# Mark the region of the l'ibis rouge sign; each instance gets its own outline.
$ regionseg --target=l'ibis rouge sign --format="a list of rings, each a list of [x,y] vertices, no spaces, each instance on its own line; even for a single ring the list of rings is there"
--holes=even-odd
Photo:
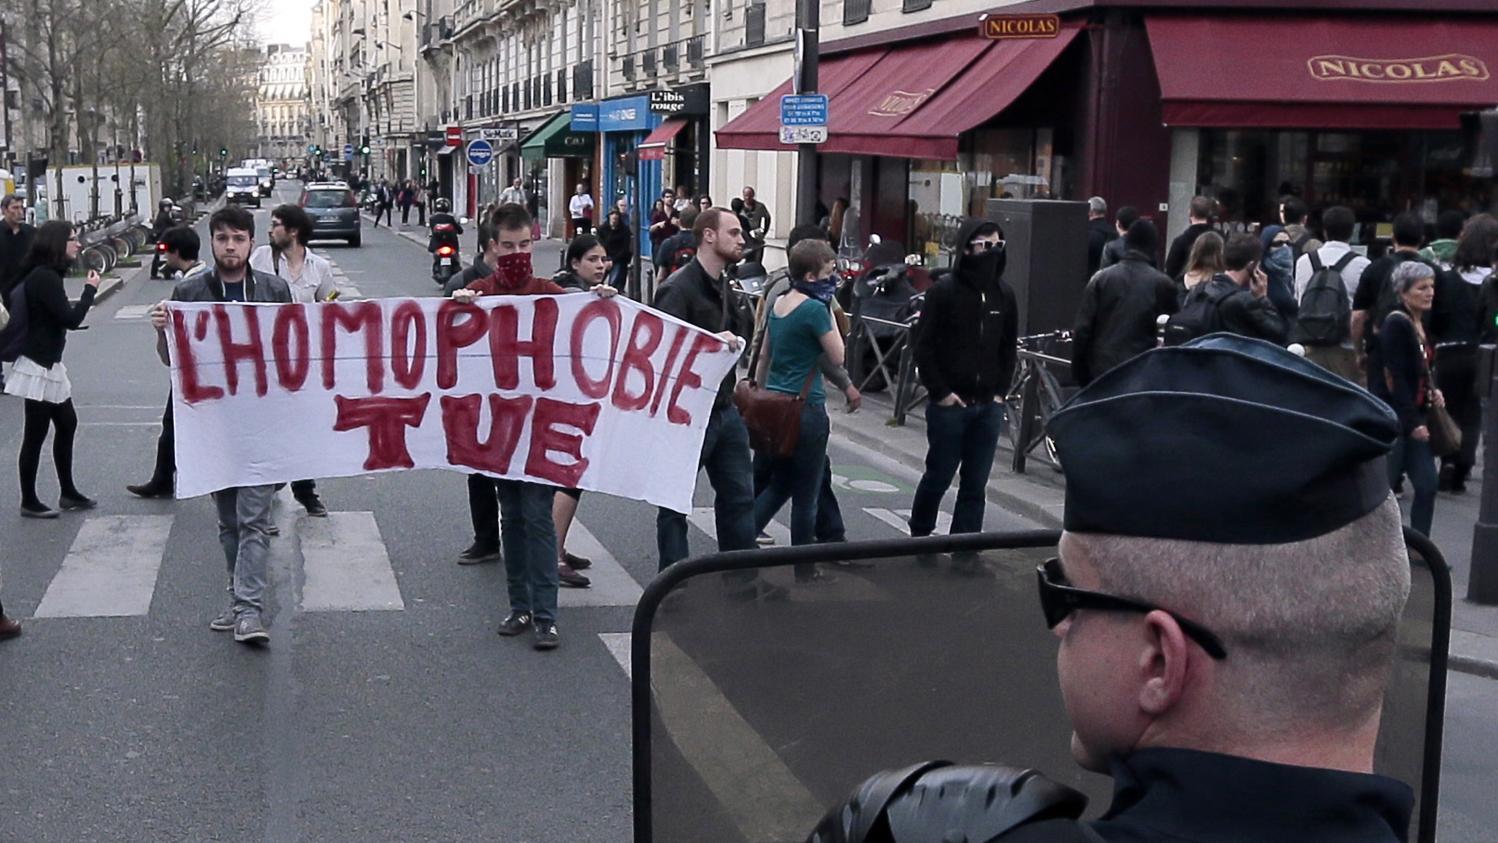
[[[1055,14],[1017,14],[1013,15],[993,14],[986,14],[979,17],[980,34],[984,37],[995,40],[1051,39],[1058,37],[1061,27],[1060,17]]]

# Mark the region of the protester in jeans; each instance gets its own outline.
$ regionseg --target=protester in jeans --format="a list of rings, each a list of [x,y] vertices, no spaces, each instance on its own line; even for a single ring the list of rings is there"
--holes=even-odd
[[[820,368],[823,361],[841,367],[844,354],[843,340],[830,311],[837,285],[836,256],[828,243],[819,239],[804,239],[790,250],[787,266],[792,286],[770,308],[767,319],[765,345],[758,357],[755,381],[771,392],[804,396],[800,413],[800,427],[793,453],[788,457],[773,457],[768,486],[755,498],[754,517],[756,532],[763,529],[789,498],[792,504],[791,537],[793,546],[814,543],[820,491],[825,474],[829,428]],[[796,581],[811,582],[827,578],[812,565],[797,566]]]
[[[610,266],[610,261],[604,248],[596,236],[584,234],[573,239],[564,256],[565,269],[553,278],[554,283],[568,292],[587,292],[605,284]],[[561,584],[568,587],[589,587],[591,583],[588,577],[578,572],[591,567],[591,560],[566,551],[566,540],[577,511],[582,493],[579,488],[558,489],[553,500],[552,514],[557,536],[558,573]]]
[[[515,636],[533,628],[533,647],[538,650],[552,650],[561,644],[556,622],[558,579],[556,556],[557,540],[552,515],[555,486],[526,480],[485,478],[494,488],[502,518],[500,533],[507,576],[510,610],[498,628],[499,635]],[[497,207],[483,223],[488,229],[486,236],[494,274],[453,293],[454,300],[471,301],[481,296],[531,296],[566,292],[552,281],[535,277],[531,260],[533,219],[523,206],[508,204]],[[614,296],[613,288],[604,286],[593,288],[599,296]]]
[[[1127,250],[1123,261],[1094,275],[1084,290],[1073,330],[1072,372],[1077,384],[1084,386],[1113,367],[1156,346],[1158,317],[1175,313],[1178,309],[1177,291],[1174,281],[1150,265],[1147,257],[1158,247],[1155,225],[1147,220],[1137,220],[1125,235]]]
[[[336,298],[337,290],[331,263],[307,247],[312,231],[312,220],[301,207],[293,204],[282,204],[271,212],[268,244],[256,248],[250,259],[251,269],[282,278],[290,287],[294,301],[302,303],[326,302]],[[326,517],[329,512],[317,493],[315,480],[296,480],[290,484],[294,499],[303,506],[309,516]]]
[[[815,539],[818,543],[846,541],[845,526],[832,484],[832,469],[829,457],[824,454],[822,484],[817,500]],[[787,269],[780,269],[770,276],[756,316],[756,326],[752,348],[762,357],[766,352],[768,318],[777,300],[792,289],[792,277]],[[861,396],[844,367],[824,356],[818,361],[823,377],[846,396],[847,412],[856,412],[861,405]],[[756,452],[754,456],[754,491],[757,498],[769,485],[774,460],[767,455]],[[821,227],[812,224],[794,227],[788,236],[787,249],[792,250],[801,242],[812,239],[827,242],[827,235]],[[848,321],[835,297],[831,304],[832,314],[841,336],[846,336]],[[761,527],[756,538],[760,545],[773,544],[773,539]]]
[[[127,485],[126,489],[132,494],[144,498],[172,497],[175,487],[175,447],[172,399],[169,393],[162,421],[162,427],[157,446],[155,465],[151,477],[146,483]],[[169,230],[163,236],[161,242],[165,246],[164,263],[172,278],[179,281],[201,271],[206,271],[206,266],[199,260],[200,238],[190,226],[183,225]]]
[[[752,334],[753,316],[750,306],[728,280],[724,270],[743,256],[743,231],[737,216],[722,208],[712,207],[698,214],[693,228],[697,251],[691,262],[671,275],[655,292],[654,308],[717,335],[739,352]],[[731,370],[720,384],[703,438],[699,461],[713,488],[718,547],[722,552],[754,548],[754,502],[750,446],[746,427],[732,400],[736,375]],[[657,536],[660,570],[688,556],[686,515],[660,507],[657,516]]]
[[[928,291],[916,333],[915,357],[921,382],[930,396],[926,411],[928,450],[923,474],[915,493],[909,525],[913,537],[927,536],[933,531],[942,497],[960,469],[959,487],[951,528],[952,533],[981,532],[986,500],[986,487],[1003,421],[1002,396],[1013,378],[1017,357],[1018,316],[1015,294],[1002,277],[1006,262],[1004,235],[995,222],[969,217],[959,229],[957,242],[961,247],[951,270]]]
[[[269,639],[262,617],[272,519],[272,505],[278,487],[272,484],[228,488],[211,494],[217,507],[220,541],[230,576],[231,605],[208,625],[215,631],[233,631],[235,640],[242,643],[266,643]],[[248,210],[232,205],[217,210],[208,221],[215,266],[209,271],[197,272],[175,285],[170,299],[181,302],[229,302],[292,303],[290,287],[282,279],[253,270],[248,264],[254,237],[254,218]],[[157,350],[163,364],[170,364],[165,331],[169,321],[165,301],[153,308],[150,319],[157,332]]]
[[[1429,332],[1436,349],[1435,378],[1450,413],[1462,432],[1461,453],[1442,458],[1440,486],[1444,491],[1465,492],[1465,481],[1475,465],[1478,442],[1481,434],[1481,397],[1477,387],[1478,345],[1482,330],[1480,289],[1493,276],[1492,261],[1498,250],[1498,218],[1483,213],[1468,221],[1449,257],[1450,269],[1437,273]]]
[[[18,463],[21,494],[20,514],[27,518],[57,519],[59,513],[41,502],[35,487],[42,449],[50,428],[53,432],[53,457],[60,488],[60,510],[92,510],[97,504],[77,489],[73,475],[73,446],[78,422],[71,396],[71,383],[62,361],[68,331],[80,328],[93,303],[101,277],[90,269],[82,296],[76,305],[70,302],[62,279],[78,256],[81,247],[74,227],[66,221],[46,221],[37,231],[21,267],[20,293],[26,300],[27,324],[18,359],[6,370],[4,393],[24,398],[24,424]]]
[[[1198,196],[1191,200],[1188,213],[1190,225],[1172,241],[1165,263],[1164,272],[1173,279],[1180,279],[1184,273],[1191,248],[1197,238],[1212,229],[1211,220],[1215,203],[1206,197]]]
[[[1341,273],[1349,301],[1355,301],[1360,282],[1370,263],[1368,259],[1353,252],[1349,242],[1355,229],[1356,219],[1354,212],[1346,206],[1333,206],[1322,213],[1322,226],[1326,239],[1323,245],[1301,256],[1296,263],[1294,281],[1294,298],[1298,303],[1302,300],[1311,279],[1315,273],[1312,258],[1323,268],[1334,268],[1344,260],[1348,260]],[[1361,385],[1364,380],[1351,335],[1340,344],[1324,346],[1307,345],[1306,357],[1329,371]]]
[[[1383,377],[1370,383],[1370,391],[1389,404],[1398,417],[1402,434],[1388,460],[1390,487],[1397,487],[1402,477],[1408,475],[1414,491],[1414,500],[1410,512],[1411,527],[1423,534],[1430,536],[1438,483],[1435,460],[1431,450],[1427,413],[1432,406],[1444,406],[1444,397],[1431,381],[1430,372],[1435,353],[1423,323],[1434,299],[1434,270],[1422,261],[1407,261],[1394,268],[1391,281],[1400,303],[1386,318],[1378,334],[1379,355]]]

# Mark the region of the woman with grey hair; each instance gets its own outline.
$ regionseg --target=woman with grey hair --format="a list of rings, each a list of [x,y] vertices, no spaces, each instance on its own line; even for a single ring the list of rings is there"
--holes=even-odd
[[[1427,415],[1431,407],[1444,406],[1444,398],[1431,379],[1431,366],[1435,352],[1423,322],[1433,303],[1435,270],[1423,261],[1406,261],[1395,268],[1391,279],[1400,303],[1386,318],[1378,334],[1378,347],[1384,378],[1371,381],[1371,391],[1390,405],[1398,417],[1402,433],[1388,460],[1391,487],[1397,487],[1401,477],[1408,475],[1415,494],[1410,514],[1412,527],[1428,536],[1431,529],[1438,482],[1435,459],[1431,449]]]

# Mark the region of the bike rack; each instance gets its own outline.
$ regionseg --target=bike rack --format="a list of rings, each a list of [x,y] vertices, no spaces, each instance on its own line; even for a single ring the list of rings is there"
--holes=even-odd
[[[1042,369],[1048,367],[1057,367],[1069,371],[1071,364],[1069,360],[1022,348],[1017,351],[1021,369],[1020,375],[1024,383],[1020,406],[1019,430],[1015,442],[1024,444],[1014,448],[1012,467],[1015,473],[1025,474],[1028,456],[1044,442],[1044,430],[1037,436],[1035,426],[1040,417],[1040,379],[1038,375],[1026,377],[1027,370]],[[1043,453],[1036,457],[1058,470],[1062,466]],[[1016,421],[1009,418],[1008,423],[1012,424]]]
[[[892,423],[903,427],[908,411],[925,399],[925,392],[914,377],[914,345],[910,338],[913,323],[896,321],[853,314],[854,328],[849,337],[855,353],[862,353],[861,343],[867,342],[875,357],[875,367],[855,386],[862,392],[876,375],[883,375],[887,387],[892,387],[893,407]],[[895,334],[882,342],[869,328],[870,324],[895,330]]]

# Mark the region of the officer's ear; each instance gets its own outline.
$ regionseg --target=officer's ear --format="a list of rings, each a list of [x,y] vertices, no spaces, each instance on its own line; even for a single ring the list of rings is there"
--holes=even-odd
[[[1199,648],[1192,649],[1193,645],[1174,617],[1161,609],[1145,614],[1147,646],[1140,651],[1138,666],[1142,680],[1138,693],[1138,704],[1142,712],[1156,717],[1166,714],[1180,702],[1194,673],[1204,668],[1211,658]]]

